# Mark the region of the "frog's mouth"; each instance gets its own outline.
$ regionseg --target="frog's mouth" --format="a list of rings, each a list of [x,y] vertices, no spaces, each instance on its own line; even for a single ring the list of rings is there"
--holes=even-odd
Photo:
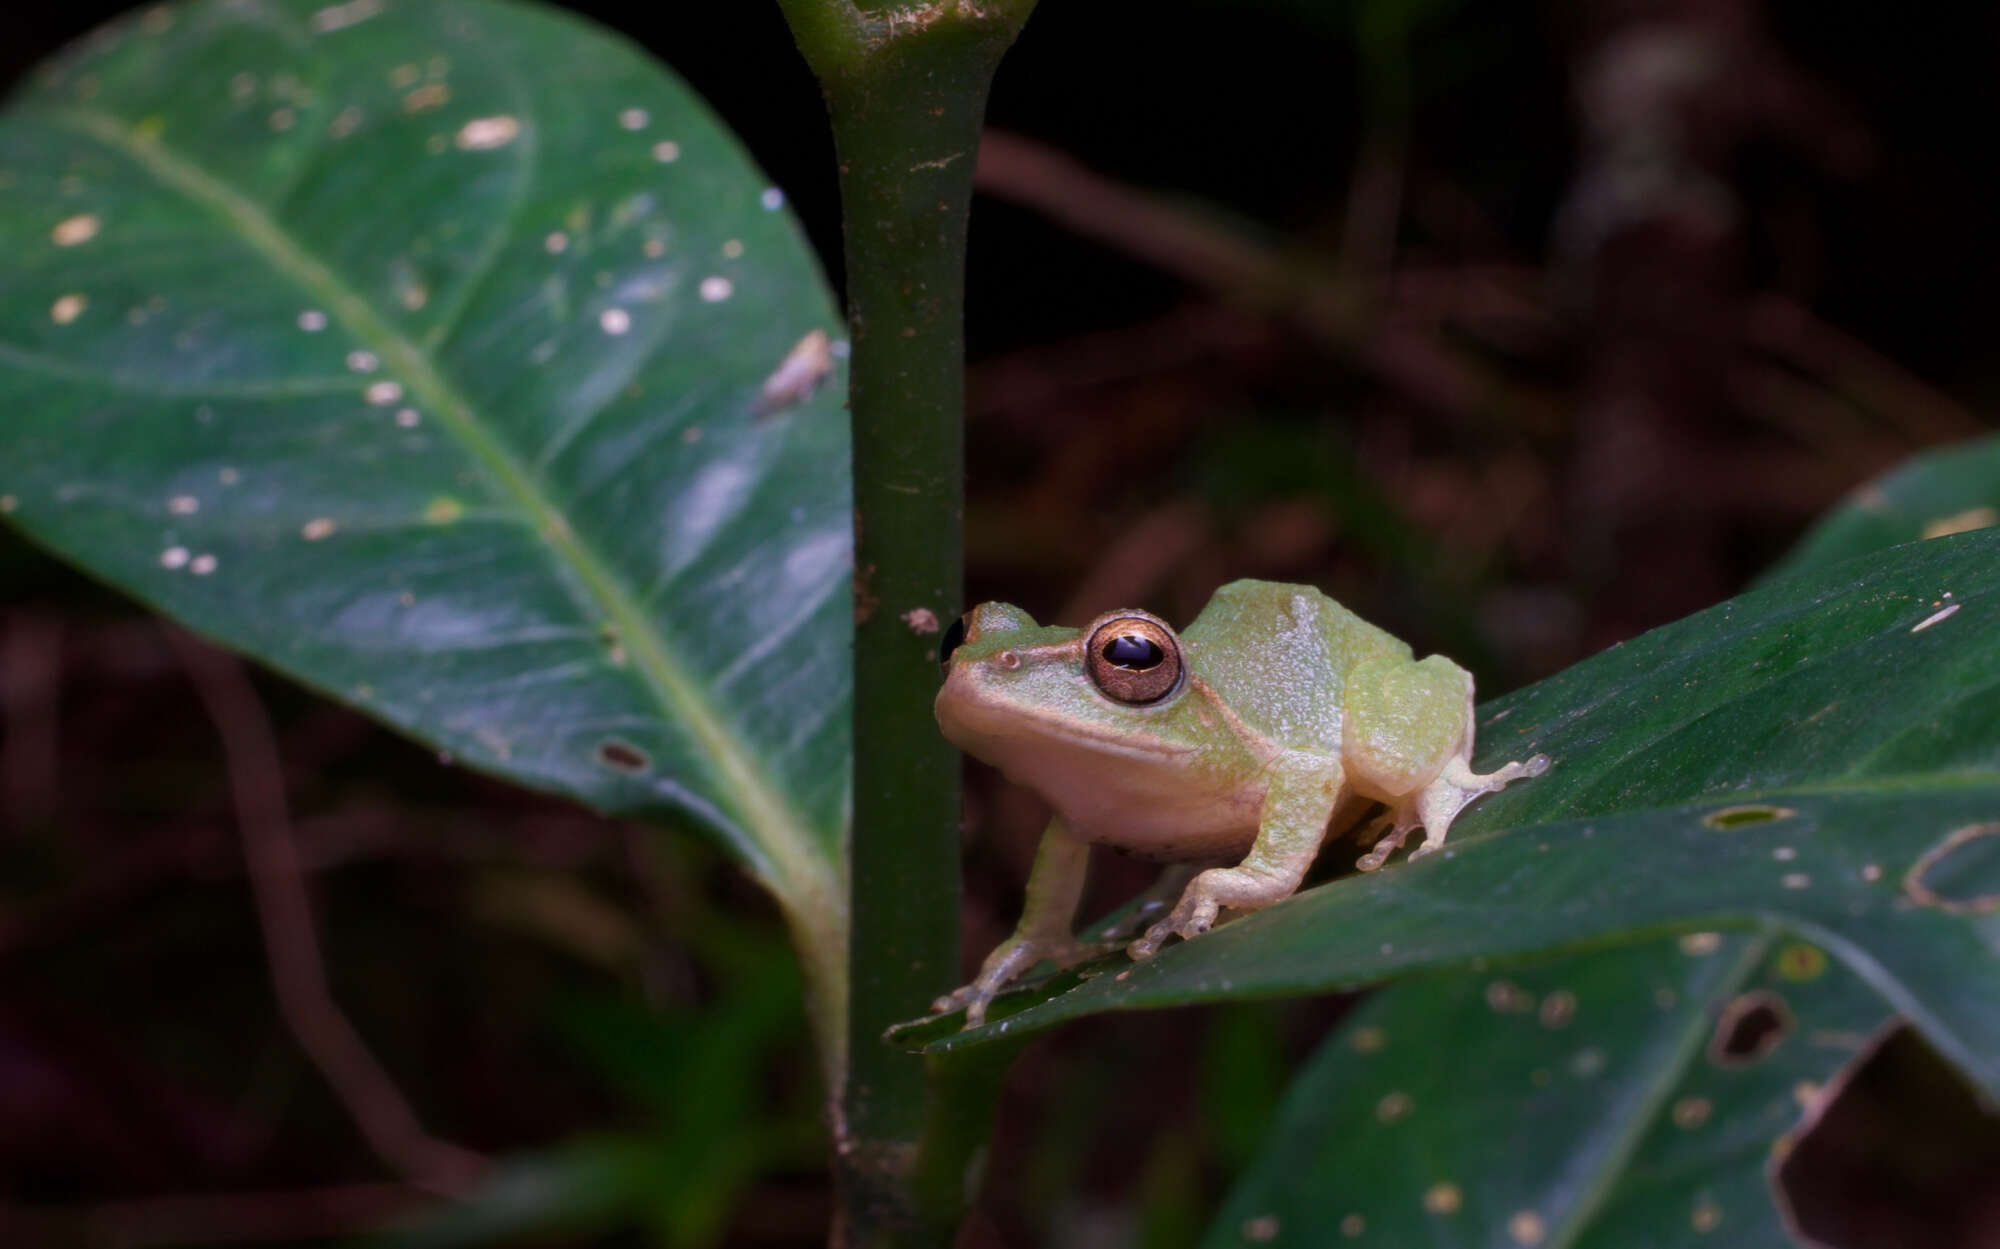
[[[943,735],[960,749],[1005,770],[1013,760],[1068,748],[1137,761],[1156,762],[1196,754],[1194,745],[1168,741],[1135,726],[1104,726],[1039,707],[1032,707],[997,695],[957,668],[946,678],[933,707]]]

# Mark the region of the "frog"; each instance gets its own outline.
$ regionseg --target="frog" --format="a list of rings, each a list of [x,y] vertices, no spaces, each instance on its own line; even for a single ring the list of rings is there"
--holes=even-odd
[[[1171,910],[1125,946],[1132,960],[1148,960],[1173,938],[1188,940],[1294,894],[1326,841],[1356,829],[1374,844],[1355,864],[1363,872],[1378,870],[1418,827],[1425,833],[1409,860],[1435,854],[1468,803],[1551,766],[1543,753],[1482,773],[1472,770],[1474,682],[1467,670],[1440,654],[1418,659],[1410,646],[1309,585],[1245,579],[1221,586],[1183,632],[1140,608],[1107,611],[1082,628],[1041,625],[1016,605],[990,601],[971,608],[939,640],[944,679],[933,706],[947,740],[1043,797],[1053,812],[1038,845],[1018,926],[985,960],[973,981],[933,1002],[934,1013],[964,1009],[965,1028],[980,1027],[997,992],[1045,959],[1060,969],[1115,950],[1117,943],[1080,940],[1072,928],[1093,845],[1182,867],[1152,910],[1179,891]],[[1382,815],[1360,823],[1380,803]]]

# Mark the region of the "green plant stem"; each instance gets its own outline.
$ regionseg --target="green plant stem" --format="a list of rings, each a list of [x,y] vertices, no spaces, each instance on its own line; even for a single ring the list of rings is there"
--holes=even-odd
[[[969,1164],[985,1137],[992,1081],[891,1048],[881,1040],[886,1026],[918,1014],[958,977],[959,761],[931,719],[939,634],[961,608],[964,264],[967,222],[980,127],[991,77],[1033,2],[941,3],[886,14],[862,11],[849,0],[780,0],[788,20],[826,95],[839,161],[847,277],[856,519],[856,591],[854,832],[849,857],[851,916],[847,1069],[832,1116],[842,1195],[836,1242],[853,1245],[948,1245],[965,1204]]]

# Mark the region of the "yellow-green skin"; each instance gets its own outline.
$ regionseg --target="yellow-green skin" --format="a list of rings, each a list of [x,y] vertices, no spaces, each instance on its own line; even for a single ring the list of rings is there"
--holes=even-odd
[[[1037,858],[1021,923],[1013,937],[992,953],[977,980],[938,1002],[939,1010],[964,1006],[974,1027],[997,989],[1043,958],[1064,966],[1098,951],[1074,940],[1070,928],[1091,843],[1175,862],[1237,863],[1196,875],[1171,913],[1128,947],[1134,958],[1150,957],[1169,936],[1193,937],[1213,925],[1221,909],[1248,912],[1293,893],[1328,833],[1344,830],[1371,802],[1387,803],[1389,833],[1358,865],[1372,871],[1419,825],[1427,836],[1412,858],[1439,848],[1456,813],[1472,799],[1547,768],[1541,755],[1482,776],[1471,771],[1473,680],[1441,655],[1416,660],[1408,646],[1309,586],[1245,580],[1222,587],[1180,637],[1184,675],[1177,690],[1151,705],[1124,705],[1099,690],[1086,671],[1084,646],[1095,628],[1040,627],[1021,609],[992,602],[972,609],[935,706],[940,726],[950,741],[1042,795],[1055,810]]]

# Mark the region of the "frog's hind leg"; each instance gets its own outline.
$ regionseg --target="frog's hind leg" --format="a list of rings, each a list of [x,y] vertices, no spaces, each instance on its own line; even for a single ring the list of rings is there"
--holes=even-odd
[[[1434,655],[1417,662],[1387,658],[1358,666],[1350,681],[1343,748],[1360,791],[1388,802],[1388,832],[1355,865],[1362,871],[1377,870],[1419,825],[1426,831],[1423,844],[1409,856],[1414,859],[1441,848],[1453,820],[1469,802],[1523,777],[1538,775],[1550,765],[1545,755],[1507,764],[1489,775],[1472,772],[1469,762],[1474,736],[1473,687],[1470,675],[1447,659]]]
[[[1411,861],[1440,849],[1456,816],[1475,799],[1501,789],[1515,780],[1540,775],[1551,765],[1548,756],[1537,754],[1524,761],[1511,762],[1489,774],[1474,773],[1469,766],[1470,730],[1463,751],[1449,759],[1440,775],[1409,798],[1395,805],[1382,822],[1391,823],[1391,829],[1356,865],[1360,871],[1373,871],[1380,867],[1419,825],[1425,830],[1425,841],[1408,856]]]

